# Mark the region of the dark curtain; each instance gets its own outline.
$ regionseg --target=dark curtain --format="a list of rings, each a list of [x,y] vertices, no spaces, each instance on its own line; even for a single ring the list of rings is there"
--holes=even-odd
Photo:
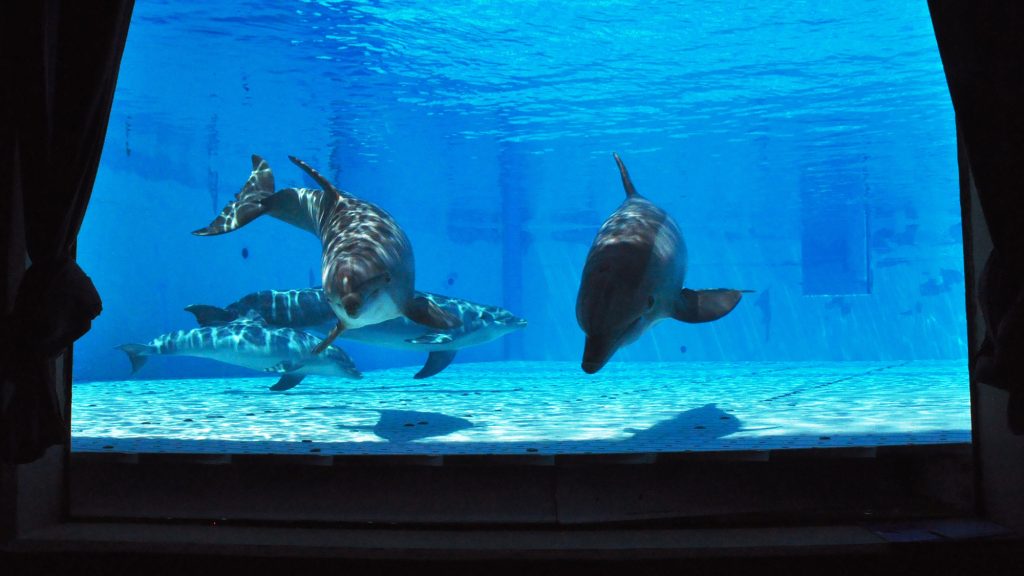
[[[69,352],[70,345],[90,328],[92,319],[101,312],[101,301],[90,279],[75,263],[75,241],[88,204],[101,153],[118,72],[134,0],[57,1],[17,0],[4,5],[0,26],[0,117],[3,128],[0,143],[0,234],[5,282],[0,287],[3,309],[0,344],[0,459],[19,464],[37,459],[47,447],[68,442],[68,423],[59,401],[70,377],[57,378],[56,358]]]
[[[978,278],[977,301],[986,324],[986,333],[980,348],[971,360],[972,375],[978,381],[1010,391],[1008,419],[1014,434],[1024,434],[1024,201],[1024,35],[1024,2],[1004,1],[929,0],[929,6],[955,112],[961,154],[965,158],[993,244],[992,253]]]

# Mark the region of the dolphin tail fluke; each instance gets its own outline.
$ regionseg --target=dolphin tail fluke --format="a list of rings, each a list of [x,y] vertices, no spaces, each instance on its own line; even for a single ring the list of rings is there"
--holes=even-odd
[[[423,379],[434,375],[440,372],[450,364],[456,355],[456,351],[436,351],[430,353],[426,362],[419,372],[414,375],[414,379]]]
[[[261,204],[263,200],[274,194],[274,180],[273,175],[266,161],[257,155],[252,155],[252,161],[253,169],[248,180],[232,201],[227,204],[221,213],[206,227],[193,231],[193,235],[206,236],[223,234],[241,227],[266,212],[267,208]]]
[[[140,344],[126,344],[115,347],[125,352],[128,356],[131,363],[133,376],[145,364],[149,357],[153,352],[153,347],[148,345]]]
[[[430,300],[421,296],[410,299],[403,313],[409,319],[419,324],[440,330],[457,328],[462,325],[462,321],[455,315],[442,309]]]
[[[210,305],[194,304],[186,307],[185,310],[191,313],[195,316],[197,323],[201,326],[212,326],[226,324],[236,319],[237,315],[225,309]]]
[[[676,303],[672,317],[677,320],[689,323],[698,323],[714,321],[726,315],[734,309],[742,297],[742,291],[731,289],[718,289],[692,290],[683,288]]]
[[[622,181],[627,198],[631,198],[637,196],[638,194],[632,182],[626,167],[625,165],[617,153],[613,153],[614,158],[619,169]]]

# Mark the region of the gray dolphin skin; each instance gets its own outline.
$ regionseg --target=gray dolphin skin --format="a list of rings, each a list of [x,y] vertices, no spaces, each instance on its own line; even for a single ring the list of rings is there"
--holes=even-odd
[[[340,347],[328,346],[323,354],[315,355],[311,352],[322,342],[319,338],[291,328],[267,326],[257,314],[251,314],[224,324],[176,331],[161,335],[146,344],[126,344],[116,347],[129,355],[133,375],[144,365],[149,356],[161,355],[202,357],[255,370],[280,374],[281,378],[270,390],[281,391],[294,387],[307,375],[333,376],[354,379],[363,378],[349,357]]]
[[[287,327],[296,329],[323,328],[326,323],[328,331],[335,324],[335,316],[321,288],[285,290],[262,290],[248,294],[223,308],[202,304],[192,304],[184,309],[194,315],[199,325],[206,326],[228,323],[251,313],[258,314],[269,326]]]
[[[201,236],[217,235],[235,230],[265,213],[312,233],[320,239],[322,247],[321,274],[326,297],[337,323],[314,353],[319,353],[344,331],[378,323],[402,316],[414,322],[437,329],[456,328],[459,324],[458,319],[424,298],[414,294],[415,270],[412,246],[402,229],[386,211],[337,188],[312,167],[293,156],[288,157],[319,184],[323,189],[289,188],[274,192],[274,178],[268,165],[260,156],[252,155],[252,174],[238,194],[208,226],[192,233]]]
[[[420,379],[432,376],[440,372],[452,362],[458,350],[486,343],[525,327],[527,322],[501,307],[477,304],[469,301],[430,293],[416,292],[416,297],[426,299],[438,308],[461,319],[461,327],[444,330],[432,330],[403,317],[342,332],[341,338],[392,348],[429,353],[426,363],[413,378]],[[257,313],[271,325],[303,329],[330,329],[334,316],[322,289],[313,288],[287,291],[265,290],[249,294],[223,308],[206,305],[192,305],[185,308],[194,315],[198,323],[205,326],[228,322],[251,313]]]
[[[693,290],[682,288],[687,266],[687,252],[681,232],[672,218],[659,207],[636,192],[625,165],[617,154],[614,154],[627,198],[602,225],[589,251],[583,271],[576,304],[577,322],[587,336],[581,366],[588,375],[598,372],[621,347],[633,342],[650,326],[668,317],[684,322],[695,323],[717,320],[732,311],[741,298],[741,291],[730,289]]]

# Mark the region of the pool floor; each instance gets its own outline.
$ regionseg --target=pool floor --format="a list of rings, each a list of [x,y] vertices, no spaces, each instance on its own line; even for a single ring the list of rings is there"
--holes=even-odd
[[[958,361],[754,363],[612,363],[596,375],[585,375],[576,362],[521,362],[457,363],[430,379],[413,380],[417,366],[368,372],[361,381],[308,376],[299,386],[281,394],[269,391],[276,377],[213,379],[96,381],[73,384],[72,450],[80,452],[370,455],[562,454],[763,450],[941,444],[971,442],[967,361]]]

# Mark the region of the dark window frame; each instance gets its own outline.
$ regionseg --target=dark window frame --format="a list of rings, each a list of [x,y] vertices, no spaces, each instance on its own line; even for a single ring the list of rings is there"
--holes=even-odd
[[[233,468],[214,458],[209,461],[177,462],[165,455],[146,463],[147,455],[106,457],[80,459],[70,451],[70,431],[66,444],[52,448],[43,458],[32,464],[3,467],[4,525],[0,526],[0,535],[21,543],[22,549],[59,549],[72,540],[85,547],[103,548],[104,543],[131,541],[144,544],[161,542],[173,550],[174,533],[188,541],[188,530],[195,524],[211,526],[223,519],[210,515],[169,519],[162,515],[136,519],[125,525],[126,516],[72,514],[71,503],[76,481],[71,475],[75,467],[85,463],[97,477],[92,486],[103,486],[104,475],[121,467],[147,467],[150,474],[176,469],[182,476],[165,478],[173,488],[177,479],[194,478],[197,469],[220,474]],[[804,473],[817,474],[829,469],[843,471],[841,467],[876,460],[852,453],[814,451],[790,454],[777,461],[759,454],[681,455],[664,458],[642,454],[568,458],[552,464],[524,461],[499,461],[488,457],[470,458],[450,466],[438,466],[436,461],[386,457],[339,466],[332,462],[330,468],[345,471],[359,470],[364,482],[384,472],[429,471],[408,482],[410,493],[423,486],[419,479],[439,470],[454,470],[456,475],[483,472],[500,481],[510,471],[554,471],[576,477],[577,483],[569,487],[587,488],[587,478],[605,478],[603,488],[589,495],[598,510],[603,496],[621,504],[638,501],[621,490],[622,480],[639,474],[660,482],[673,473],[688,474],[715,464],[715,458],[726,458],[717,462],[720,470],[745,472],[742,481],[753,487],[766,479],[769,469],[783,467],[788,456],[790,465],[796,463]],[[572,529],[577,532],[598,526],[626,525],[626,533],[640,536],[662,526],[683,527],[760,526],[789,535],[788,528],[838,522],[867,525],[848,516],[798,517],[742,515],[661,514],[647,513],[628,518],[549,523],[425,522],[407,521],[406,527],[429,527],[436,533],[456,526],[467,528]],[[962,219],[966,281],[966,307],[969,349],[972,356],[977,351],[984,322],[975,304],[976,278],[991,248],[958,134]],[[990,510],[983,496],[984,442],[997,442],[984,435],[986,427],[999,428],[995,414],[982,412],[982,398],[990,392],[971,378],[972,443],[966,453],[953,447],[942,466],[958,466],[969,460],[974,479],[966,515],[989,516]],[[302,534],[303,526],[321,526],[342,529],[346,520],[297,524],[280,519],[238,519],[239,526],[276,524],[295,534],[295,547],[316,546],[317,538]],[[260,545],[268,532],[236,533],[237,543],[212,542],[210,549],[227,549]],[[57,366],[64,383],[65,398],[71,399],[71,352],[58,359]],[[929,465],[928,447],[909,447],[902,456],[924,458],[923,468],[912,468],[924,473]],[[918,486],[921,494],[943,498],[943,486]],[[827,541],[837,545],[861,546],[848,533]],[[264,462],[249,462],[246,466],[281,472],[270,458]],[[450,550],[453,546],[436,541],[423,544],[422,550]],[[365,518],[349,519],[350,526],[360,525],[358,532],[372,531]],[[743,541],[737,531],[725,535],[726,541],[742,547]],[[326,469],[315,458],[301,463],[301,468]],[[76,526],[94,529],[96,536],[74,535]],[[121,531],[119,537],[97,528],[105,525]],[[814,539],[805,536],[792,542],[803,547]],[[106,486],[113,498],[126,487]],[[683,550],[687,544],[665,545],[664,550]],[[810,494],[826,503],[829,494]],[[504,482],[515,489],[514,479],[505,478]],[[65,402],[65,414],[70,417],[70,402]],[[360,553],[373,555],[369,544]],[[145,532],[150,528],[161,528],[163,533]],[[904,459],[897,468],[906,472]],[[962,494],[951,499],[963,503]],[[282,486],[270,486],[273,490],[282,491]],[[558,543],[552,543],[550,549],[558,550]],[[627,552],[639,548],[626,546]],[[399,536],[384,534],[385,539]],[[759,549],[751,545],[746,551]],[[487,485],[476,484],[478,490]]]

